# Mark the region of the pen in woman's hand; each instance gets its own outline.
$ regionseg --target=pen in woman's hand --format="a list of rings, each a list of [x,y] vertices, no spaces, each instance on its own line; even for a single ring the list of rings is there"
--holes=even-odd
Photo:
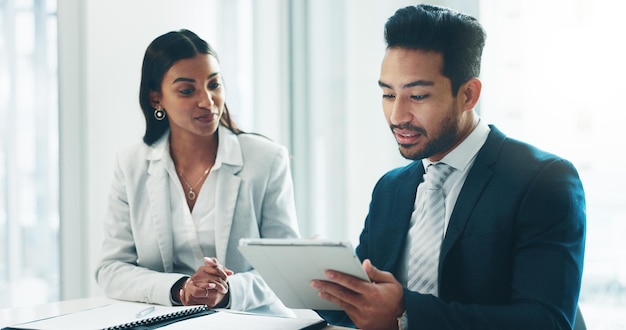
[[[156,309],[154,308],[156,307],[152,306],[138,312],[135,316],[137,317],[135,318],[141,318],[146,316],[151,313]]]

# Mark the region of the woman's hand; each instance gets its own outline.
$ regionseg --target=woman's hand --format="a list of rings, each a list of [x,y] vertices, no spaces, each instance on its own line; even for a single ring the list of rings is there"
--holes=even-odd
[[[227,279],[233,272],[220,264],[216,258],[211,258],[205,257],[204,260],[205,265],[199,267],[195,274],[190,277],[185,283],[179,294],[182,305],[206,305],[212,308],[218,305],[223,306],[227,306],[228,300],[224,301],[228,295],[229,289]]]

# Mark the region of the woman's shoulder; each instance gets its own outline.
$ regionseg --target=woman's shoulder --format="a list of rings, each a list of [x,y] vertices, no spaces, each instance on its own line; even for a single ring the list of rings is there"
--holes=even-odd
[[[154,145],[150,146],[142,142],[135,142],[137,143],[130,144],[123,147],[118,151],[118,158],[123,159],[131,158],[136,160],[141,158],[145,158],[150,153],[154,152]]]
[[[262,135],[254,133],[241,133],[237,135],[240,147],[242,156],[244,162],[265,163],[268,165],[272,164],[276,159],[284,159],[285,162],[288,157],[288,153],[286,147]]]
[[[133,144],[127,145],[120,149],[117,153],[116,160],[118,168],[119,167],[124,171],[141,171],[146,169],[152,161],[163,159],[164,154],[167,150],[166,145],[158,141],[150,145],[148,145],[142,141]]]
[[[261,148],[265,150],[279,150],[285,147],[278,143],[263,135],[255,133],[239,133],[237,137],[242,147],[251,148]]]
[[[237,135],[242,152],[245,154],[249,153],[258,154],[275,154],[281,152],[286,152],[286,147],[277,142],[273,141],[267,137],[260,134],[254,133],[241,133]]]

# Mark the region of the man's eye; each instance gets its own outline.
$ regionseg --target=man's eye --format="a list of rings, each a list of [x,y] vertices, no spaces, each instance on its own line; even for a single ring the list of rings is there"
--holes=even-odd
[[[394,95],[390,94],[384,94],[382,95],[383,99],[390,99],[394,98]]]
[[[426,95],[415,95],[411,96],[412,99],[419,100],[426,99],[424,98],[428,97],[428,94],[424,94]]]

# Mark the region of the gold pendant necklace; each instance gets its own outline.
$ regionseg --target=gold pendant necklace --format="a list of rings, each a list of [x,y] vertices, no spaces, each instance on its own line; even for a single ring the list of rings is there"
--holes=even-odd
[[[210,165],[204,172],[200,178],[193,186],[189,184],[189,183],[185,178],[182,173],[183,172],[178,172],[179,175],[183,181],[187,186],[189,190],[186,195],[187,195],[187,198],[194,201],[197,196],[196,192],[194,191],[195,189],[198,185],[204,178],[209,172],[209,171],[211,167]]]

